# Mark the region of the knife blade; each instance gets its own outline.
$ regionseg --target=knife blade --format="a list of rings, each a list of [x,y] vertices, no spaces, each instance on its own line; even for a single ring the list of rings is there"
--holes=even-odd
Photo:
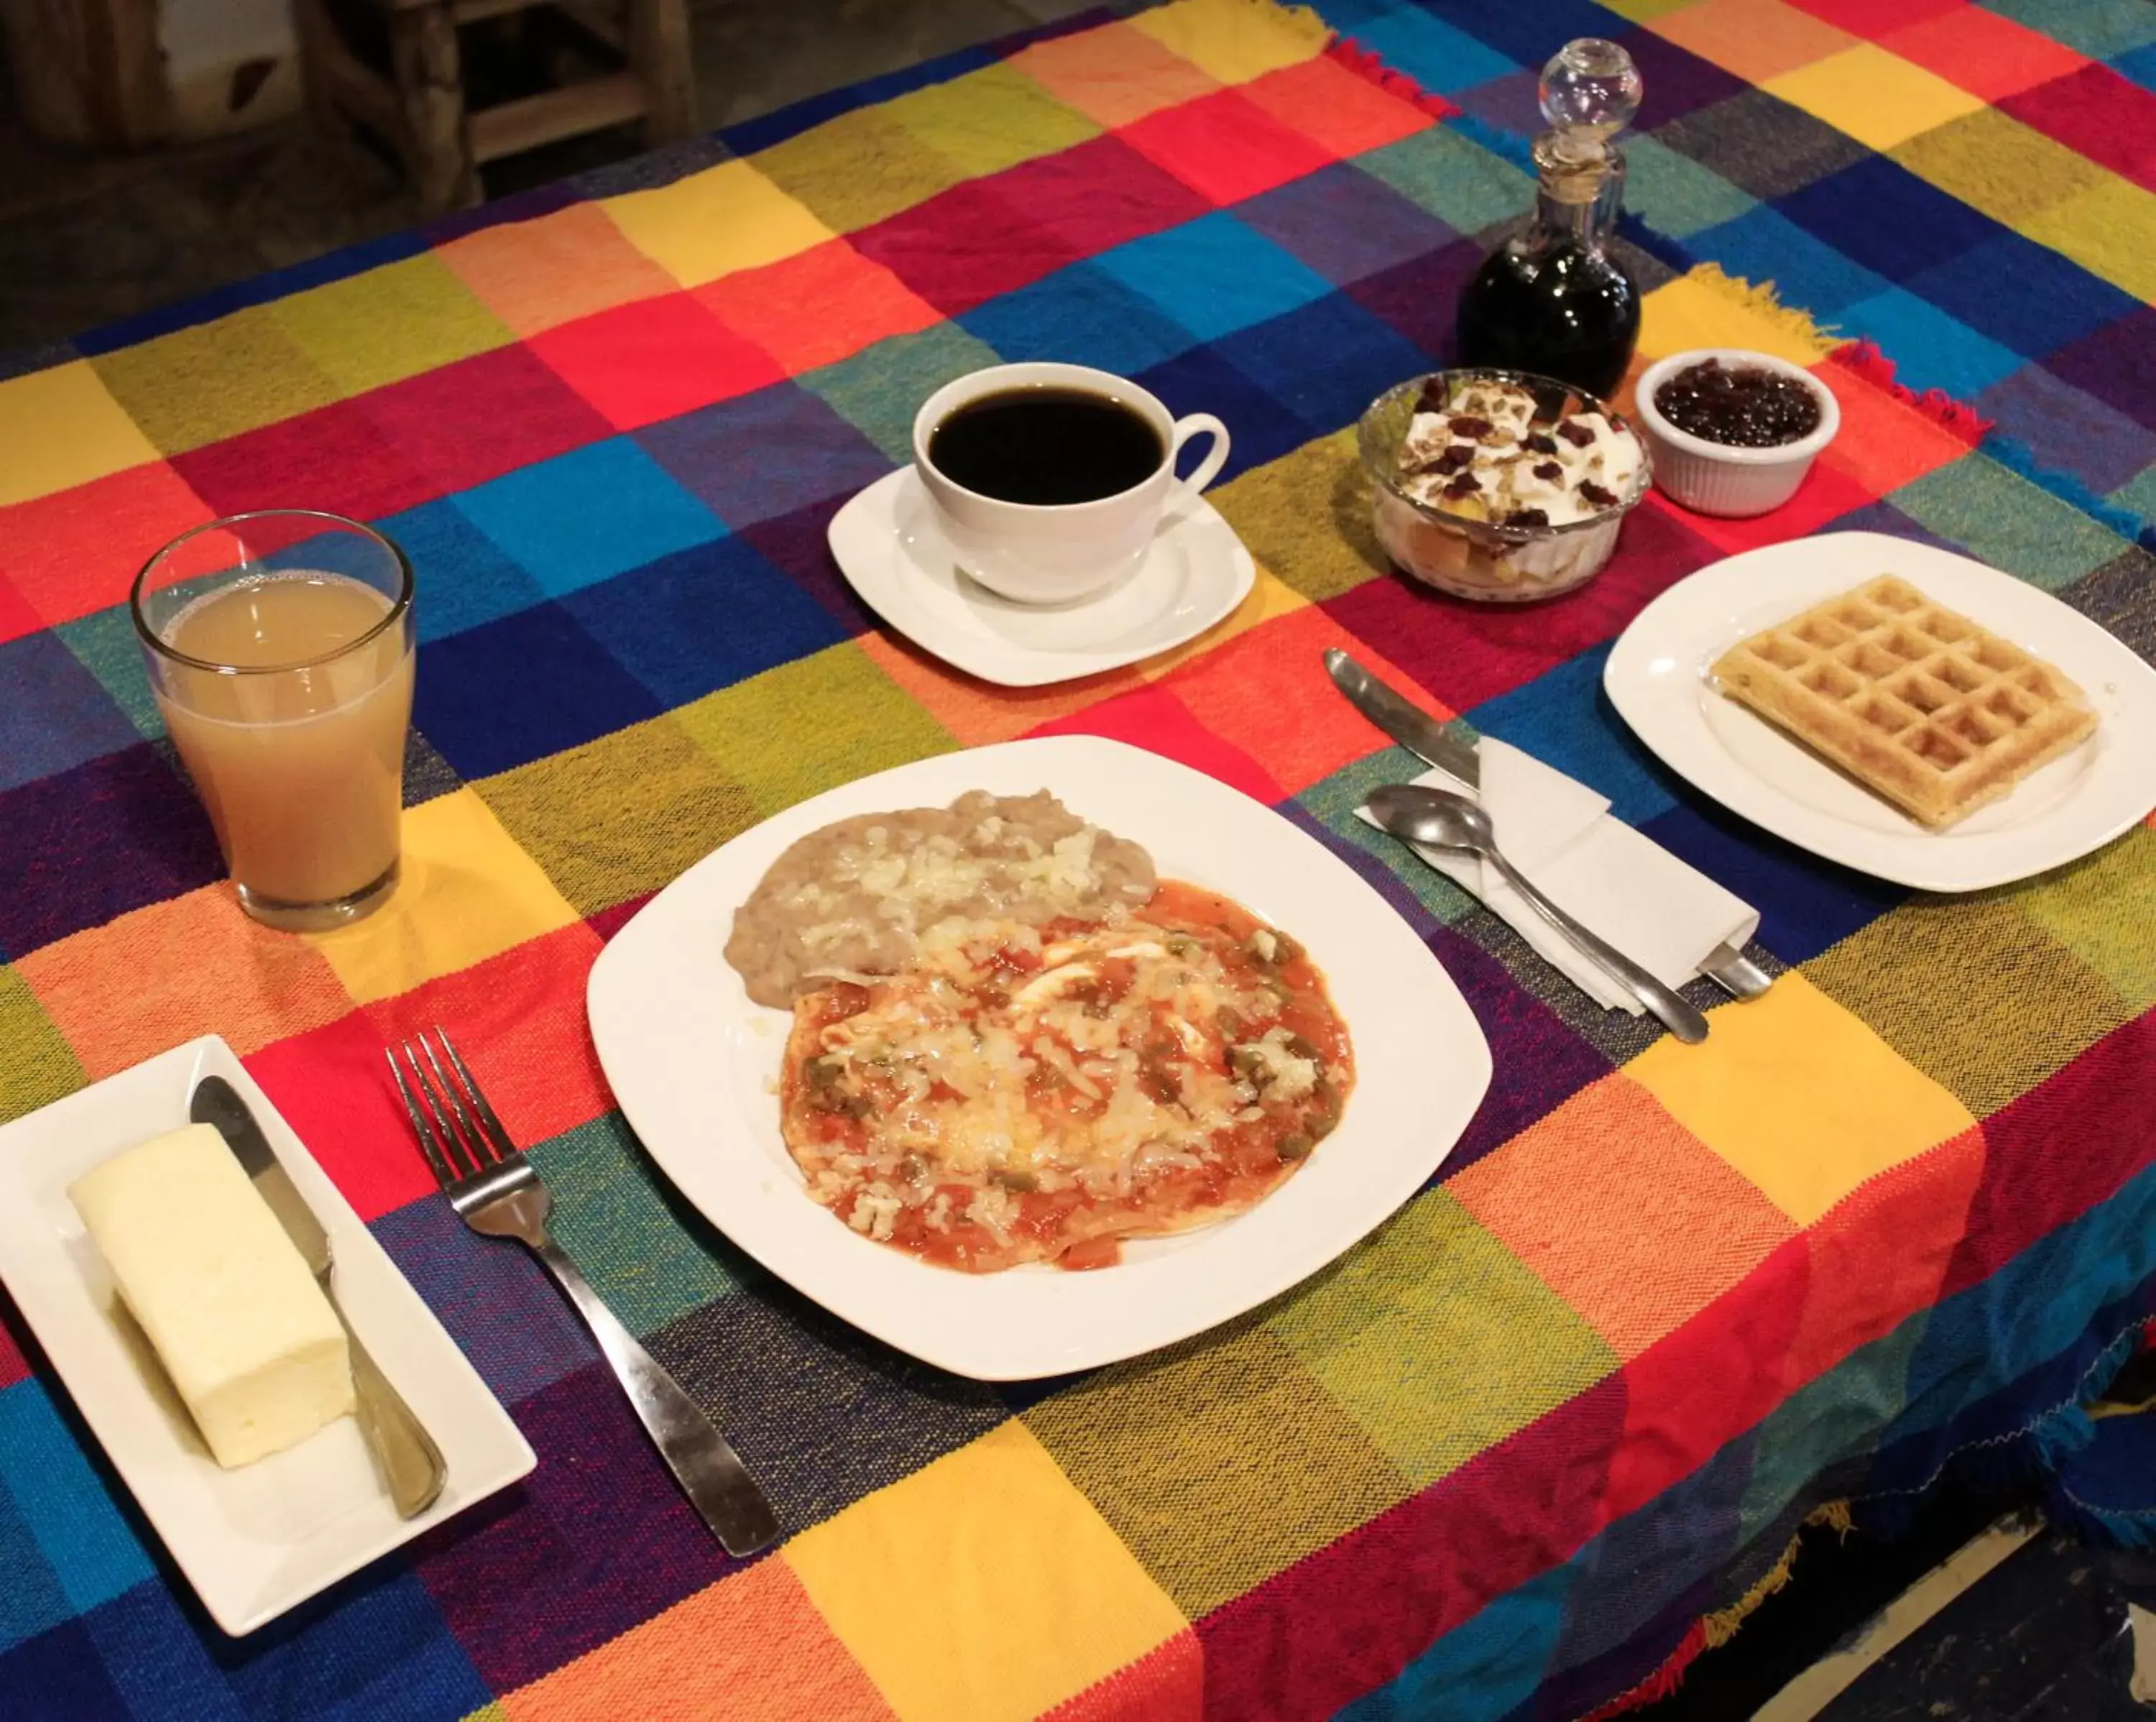
[[[439,1497],[446,1478],[446,1465],[439,1449],[352,1330],[334,1289],[332,1247],[326,1230],[293,1183],[244,1099],[226,1079],[211,1074],[198,1082],[190,1099],[189,1119],[216,1128],[314,1275],[346,1334],[357,1399],[356,1414],[363,1438],[380,1467],[399,1515],[409,1519],[425,1510]]]
[[[213,1075],[203,1077],[194,1090],[189,1109],[191,1121],[214,1126],[317,1279],[331,1271],[333,1256],[326,1231],[296,1190],[244,1100],[225,1079]]]
[[[1332,648],[1325,653],[1325,664],[1334,685],[1367,719],[1397,743],[1471,788],[1479,788],[1479,758],[1473,748],[1445,735],[1440,724],[1374,676],[1343,650]]]
[[[1473,789],[1479,789],[1479,757],[1474,748],[1446,735],[1439,723],[1388,686],[1342,649],[1332,648],[1324,654],[1327,670],[1335,686],[1356,709],[1391,740]],[[1717,945],[1701,963],[1699,971],[1739,1001],[1757,998],[1771,986],[1773,977],[1729,944]]]

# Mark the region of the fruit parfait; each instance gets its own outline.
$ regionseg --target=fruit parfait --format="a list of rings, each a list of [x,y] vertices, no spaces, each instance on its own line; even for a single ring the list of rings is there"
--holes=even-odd
[[[1645,448],[1630,426],[1599,399],[1549,378],[1515,372],[1476,368],[1445,372],[1404,383],[1374,401],[1358,424],[1358,450],[1370,482],[1374,532],[1387,555],[1409,576],[1455,595],[1482,601],[1524,602],[1554,596],[1581,586],[1601,569],[1614,549],[1624,517],[1644,495],[1651,473]]]

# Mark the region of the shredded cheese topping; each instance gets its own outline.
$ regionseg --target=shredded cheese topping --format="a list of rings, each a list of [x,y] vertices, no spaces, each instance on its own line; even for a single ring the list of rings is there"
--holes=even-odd
[[[1074,1190],[1085,1198],[1127,1197],[1157,1175],[1199,1167],[1220,1133],[1273,1115],[1297,1128],[1329,1074],[1322,1055],[1281,1022],[1284,993],[1272,966],[1287,942],[1265,931],[1239,954],[1224,930],[1208,938],[1127,918],[1047,945],[1034,928],[1010,921],[945,919],[925,930],[921,960],[900,975],[870,981],[865,1008],[822,1026],[799,1074],[810,1108],[860,1122],[812,1180],[811,1195],[834,1206],[854,1195],[847,1223],[873,1239],[887,1239],[908,1209],[936,1232],[967,1221],[1007,1243],[1024,1192]],[[961,886],[925,866],[921,904]]]

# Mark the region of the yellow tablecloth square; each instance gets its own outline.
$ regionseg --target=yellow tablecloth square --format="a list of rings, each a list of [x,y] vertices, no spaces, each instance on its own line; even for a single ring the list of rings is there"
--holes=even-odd
[[[43,496],[159,458],[159,452],[119,404],[88,362],[77,361],[0,382],[0,506]]]
[[[1417,1199],[1325,1274],[1314,1278],[1286,1299],[1267,1324],[1415,1485],[1428,1485],[1604,1378],[1620,1365],[1616,1352],[1492,1231],[1478,1222],[1449,1191],[1440,1189]]]
[[[824,789],[955,747],[949,732],[891,681],[858,644],[849,640],[740,681],[675,711],[672,721],[716,759],[726,777],[747,791],[759,815],[767,816]]]
[[[1875,149],[1883,151],[1985,106],[1980,97],[1871,43],[1861,43],[1768,80],[1762,87]]]
[[[665,268],[685,287],[701,285],[732,272],[793,256],[834,236],[829,227],[746,162],[727,162],[656,189],[628,193],[606,201],[604,207],[616,224],[644,254]]]
[[[1250,3],[1250,0],[1173,0],[1130,19],[1133,26],[1224,84],[1241,84],[1282,67],[1301,63],[1323,50],[1329,32],[1322,21],[1312,11]]]
[[[341,388],[284,328],[273,306],[254,306],[98,357],[91,362],[103,383],[159,450],[169,456],[182,454],[336,402]]]
[[[1023,1423],[1014,1420],[794,1539],[783,1554],[831,1627],[906,1722],[1022,1722],[1065,1699],[1183,1630],[1185,1619]]]
[[[2156,302],[2156,194],[2113,174],[2103,172],[2090,186],[2017,224],[2024,236],[2059,250],[2087,269],[2143,301]]]
[[[1986,107],[1906,140],[1890,150],[1892,159],[1931,183],[2001,223],[2017,228],[2078,193],[2090,190],[2110,177],[2098,164],[1999,110]]]
[[[485,960],[580,918],[536,862],[520,847],[476,793],[468,786],[407,810],[403,817],[402,879],[388,904],[350,928],[310,937],[357,1002],[364,1003],[398,995]]]
[[[1697,347],[1737,347],[1763,352],[1808,368],[1837,342],[1799,326],[1800,320],[1746,302],[1740,290],[1726,280],[1717,280],[1696,272],[1667,282],[1645,296],[1637,353],[1645,362]]]
[[[896,99],[880,111],[911,136],[972,177],[993,173],[1041,155],[1068,148],[1100,135],[1099,125],[1050,95],[1038,81],[1009,63],[998,63],[942,85],[933,85]]]
[[[1724,1158],[1797,1223],[1808,1226],[1867,1179],[1971,1127],[1974,1117],[1944,1087],[1918,1071],[1864,1023],[1814,986],[1801,971],[1791,971],[1756,1001],[1714,1012],[1711,1038],[1696,1047],[1665,1038],[1626,1067],[1677,1120]]]
[[[429,252],[291,296],[270,309],[280,326],[346,396],[365,392],[508,345],[516,336],[439,258]]]
[[[758,152],[752,159],[756,170],[822,223],[841,233],[856,232],[922,203],[960,182],[967,175],[958,165],[897,124],[886,107],[863,108],[835,117]]]

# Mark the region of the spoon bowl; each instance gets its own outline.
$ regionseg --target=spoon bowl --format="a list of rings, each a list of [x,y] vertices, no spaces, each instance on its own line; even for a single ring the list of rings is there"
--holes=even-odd
[[[1495,851],[1495,829],[1485,810],[1462,795],[1432,787],[1409,784],[1381,786],[1372,793],[1366,805],[1386,832],[1407,841],[1434,848],[1481,852]]]
[[[1519,872],[1498,849],[1493,823],[1482,806],[1458,794],[1424,785],[1383,785],[1372,792],[1366,804],[1368,812],[1389,835],[1426,848],[1475,855],[1496,871],[1537,913],[1625,988],[1683,1042],[1696,1043],[1707,1038],[1709,1024],[1702,1011],[1578,921]]]

